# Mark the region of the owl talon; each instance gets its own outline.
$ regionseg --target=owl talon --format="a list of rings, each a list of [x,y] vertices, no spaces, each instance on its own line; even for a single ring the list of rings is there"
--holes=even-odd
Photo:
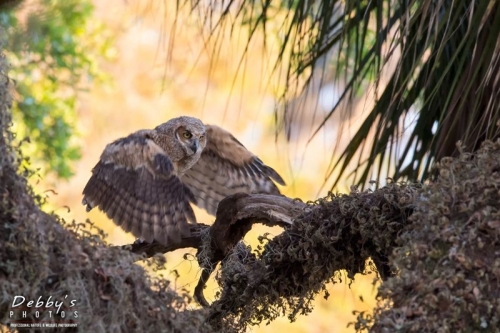
[[[144,244],[144,243],[148,244],[150,243],[142,239],[138,238],[138,240],[137,238],[133,244],[135,245]]]

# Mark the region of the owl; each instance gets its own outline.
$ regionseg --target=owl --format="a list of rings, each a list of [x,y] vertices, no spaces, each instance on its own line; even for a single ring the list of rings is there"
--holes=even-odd
[[[182,236],[189,236],[190,230],[188,222],[197,223],[191,204],[195,204],[214,216],[219,203],[223,198],[238,192],[280,194],[274,182],[285,185],[281,176],[244,147],[236,138],[227,131],[217,126],[203,124],[199,119],[184,116],[172,119],[151,130],[141,130],[108,144],[101,155],[83,192],[83,203],[89,211],[96,206],[118,225],[138,238],[151,242],[155,240],[165,245],[179,242]]]

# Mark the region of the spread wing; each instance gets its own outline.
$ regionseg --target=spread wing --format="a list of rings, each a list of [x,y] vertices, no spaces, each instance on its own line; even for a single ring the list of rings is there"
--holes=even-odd
[[[207,143],[198,162],[182,176],[182,180],[195,195],[197,205],[211,214],[215,215],[219,202],[226,197],[239,192],[250,193],[265,193],[276,194],[280,193],[273,180],[280,184],[285,185],[284,181],[278,173],[270,167],[265,165],[259,158],[249,151],[232,135],[222,128],[212,125],[206,125],[206,131]]]
[[[87,210],[97,207],[118,225],[138,238],[151,242],[155,239],[161,243],[179,242],[181,235],[189,236],[189,229],[188,220],[196,223],[193,211],[189,203],[195,200],[193,194],[180,180],[176,175],[173,164],[165,152],[150,138],[153,131],[142,130],[107,145],[99,161],[92,171],[92,175],[83,191],[84,197],[82,203],[87,206]]]

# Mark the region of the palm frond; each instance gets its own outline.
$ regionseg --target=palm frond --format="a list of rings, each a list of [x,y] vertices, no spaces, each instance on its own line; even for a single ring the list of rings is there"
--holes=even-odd
[[[351,174],[353,182],[363,185],[372,177],[389,176],[397,180],[403,178],[414,180],[428,178],[432,162],[446,156],[455,155],[458,139],[469,150],[476,150],[484,139],[494,139],[499,136],[500,84],[500,0],[485,1],[451,0],[402,0],[390,1],[334,0],[314,1],[308,0],[270,1],[190,1],[183,2],[204,14],[206,24],[210,25],[209,38],[218,38],[217,29],[225,22],[232,24],[248,24],[251,38],[259,31],[266,33],[270,21],[281,17],[279,32],[282,36],[274,71],[278,72],[285,66],[286,87],[281,97],[284,102],[290,97],[308,89],[319,67],[325,70],[325,56],[335,54],[335,76],[346,83],[338,101],[311,134],[313,138],[342,105],[350,105],[361,90],[368,88],[366,82],[372,82],[378,94],[374,107],[367,112],[365,120],[350,142],[332,164],[329,174],[336,175],[334,185],[348,173],[348,165],[358,159],[358,168]],[[297,110],[288,108],[285,103],[284,112],[275,114],[278,128],[284,128]],[[379,78],[387,64],[393,60],[397,62],[386,85],[380,85]],[[413,115],[414,120],[408,125],[408,119]]]

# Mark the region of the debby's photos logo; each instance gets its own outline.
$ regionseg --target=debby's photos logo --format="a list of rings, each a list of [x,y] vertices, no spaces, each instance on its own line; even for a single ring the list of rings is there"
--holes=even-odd
[[[37,327],[41,328],[45,327],[49,328],[58,327],[77,327],[76,319],[80,316],[77,309],[77,299],[70,299],[67,294],[62,298],[56,299],[51,296],[46,297],[40,296],[36,299],[29,299],[20,295],[14,297],[9,310],[9,317],[10,327],[16,328],[29,327],[27,328]]]

